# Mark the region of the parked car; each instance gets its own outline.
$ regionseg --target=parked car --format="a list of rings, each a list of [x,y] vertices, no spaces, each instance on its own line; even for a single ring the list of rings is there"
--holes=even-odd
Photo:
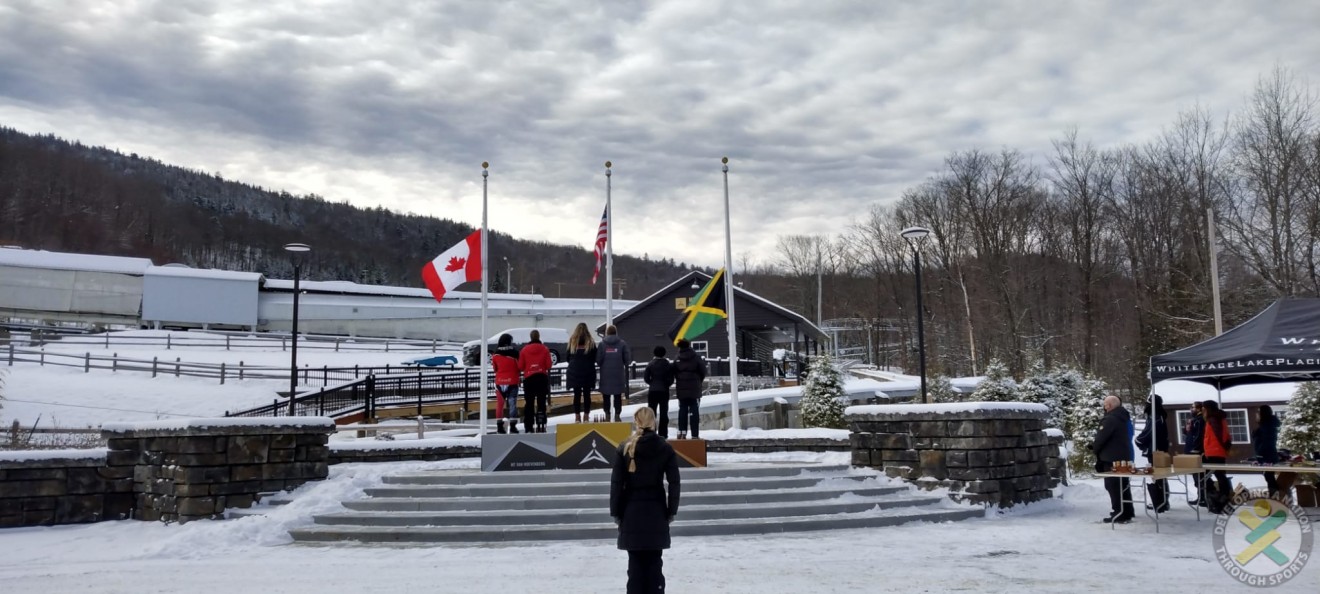
[[[443,366],[454,366],[458,364],[458,357],[453,355],[428,355],[430,356],[421,357],[404,361],[402,365],[411,366],[426,366],[430,367]]]
[[[567,344],[569,335],[568,331],[560,328],[513,328],[497,332],[487,340],[488,352],[494,352],[499,336],[506,333],[512,335],[515,348],[520,348],[529,342],[531,330],[539,330],[541,341],[549,349],[552,363],[557,364],[562,361],[566,360]],[[469,366],[477,366],[480,355],[481,340],[472,340],[464,344],[463,351],[463,364]]]

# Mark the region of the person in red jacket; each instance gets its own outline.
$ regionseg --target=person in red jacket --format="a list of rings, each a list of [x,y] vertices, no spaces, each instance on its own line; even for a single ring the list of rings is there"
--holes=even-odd
[[[552,363],[548,348],[541,342],[539,330],[531,330],[529,343],[524,346],[519,356],[518,363],[523,376],[523,387],[525,394],[524,420],[529,433],[534,432],[544,433],[546,430],[548,401],[550,389],[549,373]],[[531,425],[535,421],[535,428]]]
[[[518,414],[517,403],[520,376],[519,353],[512,345],[513,340],[510,334],[505,333],[499,337],[496,348],[491,357],[491,363],[495,373],[495,383],[497,394],[496,408],[497,430],[500,434],[506,433],[506,420],[508,423],[508,432],[517,433]]]
[[[1220,408],[1217,402],[1208,400],[1203,403],[1205,418],[1203,442],[1203,462],[1210,464],[1225,464],[1232,447],[1231,435],[1226,415]],[[1233,491],[1231,483],[1225,471],[1217,470],[1213,474],[1217,487],[1212,490],[1209,477],[1204,478],[1205,489],[1213,496],[1207,498],[1209,511],[1214,514],[1219,514],[1225,509]]]

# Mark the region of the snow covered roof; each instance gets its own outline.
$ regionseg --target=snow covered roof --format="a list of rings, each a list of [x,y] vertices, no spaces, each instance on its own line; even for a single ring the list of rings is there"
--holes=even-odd
[[[151,266],[145,272],[145,276],[196,278],[205,278],[221,280],[229,280],[259,282],[263,278],[260,273],[231,271],[214,269],[197,269],[185,266],[171,265],[169,266]]]
[[[425,299],[441,307],[479,307],[480,291],[448,291],[444,302],[435,303],[429,289],[379,285],[365,285],[347,281],[303,281],[298,282],[300,290],[310,293],[326,293],[380,297],[404,297]],[[527,309],[566,310],[603,309],[604,299],[560,298],[547,298],[539,294],[499,293],[488,293],[488,309]],[[293,280],[267,278],[263,286],[268,290],[293,291]],[[616,307],[631,307],[638,301],[616,300]]]
[[[116,273],[134,275],[143,275],[145,271],[153,265],[150,259],[127,257],[55,252],[5,248],[0,250],[0,265],[33,268],[44,268],[66,270]]]

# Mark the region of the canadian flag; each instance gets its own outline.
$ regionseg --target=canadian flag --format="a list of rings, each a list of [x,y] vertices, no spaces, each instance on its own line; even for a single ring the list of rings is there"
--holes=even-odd
[[[422,268],[422,277],[427,287],[438,301],[442,300],[446,292],[466,282],[481,280],[482,271],[481,252],[482,230],[478,229],[461,242],[442,253]]]

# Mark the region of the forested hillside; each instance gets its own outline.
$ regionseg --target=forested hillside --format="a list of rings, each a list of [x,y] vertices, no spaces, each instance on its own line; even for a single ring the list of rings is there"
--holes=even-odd
[[[177,262],[191,266],[262,272],[275,277],[290,277],[291,265],[282,245],[295,240],[315,246],[304,269],[306,278],[421,287],[419,271],[425,260],[463,239],[473,228],[454,221],[334,203],[316,196],[299,196],[273,191],[170,165],[142,156],[89,146],[48,135],[34,136],[0,127],[0,244],[47,250],[147,257],[159,264]],[[514,288],[520,292],[535,291],[549,296],[594,297],[603,292],[587,284],[594,258],[591,250],[520,240],[495,232],[491,237],[492,291],[503,292],[508,278],[498,263],[505,257],[515,263]],[[656,261],[615,254],[615,273],[627,298],[642,298],[687,271],[684,266],[671,260]]]

